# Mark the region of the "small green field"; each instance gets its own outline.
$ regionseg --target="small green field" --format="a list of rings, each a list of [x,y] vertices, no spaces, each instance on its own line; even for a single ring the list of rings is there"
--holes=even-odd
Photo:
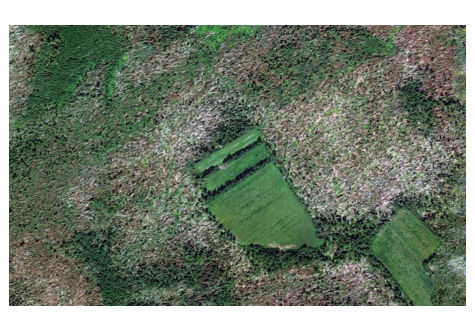
[[[271,163],[267,163],[265,166],[226,191],[215,197],[209,204],[209,208],[219,221],[234,234],[242,244],[257,244],[269,247],[277,247],[283,249],[300,247],[304,244],[311,247],[319,247],[323,242],[316,237],[316,233],[310,217],[286,183],[277,167]]]
[[[263,141],[252,147],[261,136],[261,132],[255,128],[246,132],[217,151],[195,164],[195,170],[198,175],[208,170],[212,171],[204,179],[204,186],[211,197],[208,202],[208,207],[211,213],[231,232],[236,236],[240,243],[245,245],[252,244],[283,249],[296,249],[305,245],[316,248],[323,243],[316,235],[316,230],[309,215],[294,193],[290,189],[276,165],[268,160],[271,156]]]
[[[219,150],[213,153],[199,162],[195,163],[195,170],[198,174],[202,174],[205,171],[214,166],[218,166],[229,156],[243,149],[257,141],[260,137],[261,134],[259,130],[253,129],[248,131],[241,136],[237,139],[229,143]]]
[[[260,144],[245,152],[240,158],[234,159],[223,165],[223,170],[211,173],[206,179],[206,189],[209,191],[213,191],[220,188],[228,182],[235,179],[239,175],[249,168],[256,166],[260,162],[268,158],[270,154],[264,144]]]
[[[431,283],[428,275],[423,266],[424,260],[431,256],[440,243],[440,239],[435,235],[413,214],[406,210],[402,210],[388,223],[379,232],[374,239],[371,248],[372,252],[384,265],[391,273],[400,285],[403,291],[414,305],[432,305],[431,296]]]

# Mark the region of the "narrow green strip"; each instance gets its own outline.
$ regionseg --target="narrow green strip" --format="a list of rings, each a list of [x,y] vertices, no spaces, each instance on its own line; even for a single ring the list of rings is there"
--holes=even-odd
[[[195,170],[199,175],[211,167],[220,165],[225,160],[227,156],[233,154],[257,141],[261,137],[261,133],[258,129],[253,129],[248,131],[238,138],[233,141],[229,143],[219,150],[213,153],[206,158],[202,160],[195,164]]]
[[[255,166],[260,162],[268,158],[269,157],[269,153],[264,144],[260,144],[247,151],[242,155],[238,158],[232,160],[226,164],[224,169],[212,173],[207,177],[206,182],[206,189],[209,191],[213,191],[219,188],[235,178],[246,170]]]

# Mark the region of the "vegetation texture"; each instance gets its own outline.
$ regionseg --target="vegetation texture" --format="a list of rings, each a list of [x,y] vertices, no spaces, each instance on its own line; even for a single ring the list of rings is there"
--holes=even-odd
[[[465,73],[466,28],[459,26],[10,26],[9,63],[9,273],[10,305],[406,305],[412,303],[395,278],[371,253],[372,239],[400,208],[411,209],[442,242],[424,267],[431,280],[433,305],[465,305],[466,132]],[[208,203],[235,189],[271,161],[278,169],[265,168],[266,177],[254,176],[266,185],[272,180],[289,198],[285,203],[302,214],[303,227],[317,231],[323,245],[283,251],[259,245],[243,245],[208,211]],[[242,167],[233,161],[262,143],[268,147],[269,157],[261,162],[249,154],[248,162],[258,164],[229,181]],[[290,238],[291,232],[276,234],[283,244],[317,243],[315,236]],[[249,140],[210,159],[213,153],[248,132]],[[203,187],[217,170],[227,176],[209,181],[225,184],[210,193]],[[245,188],[262,197],[259,188],[250,184]]]
[[[267,163],[266,165],[227,190],[212,199],[208,204],[210,210],[222,224],[236,236],[241,244],[257,244],[270,247],[277,247],[281,249],[299,248],[303,245],[316,248],[323,243],[316,236],[316,232],[310,217],[286,183],[277,167],[272,163]],[[242,158],[235,161],[247,161],[246,154]]]
[[[198,173],[202,173],[206,170],[214,166],[219,166],[227,158],[233,154],[246,147],[258,140],[260,136],[260,130],[254,129],[250,130],[235,140],[229,143],[225,146],[219,150],[213,153],[196,164],[195,168]]]
[[[392,273],[404,292],[415,305],[432,305],[431,297],[432,289],[429,276],[424,268],[422,263],[433,254],[440,243],[440,239],[436,236],[413,214],[406,210],[402,210],[393,219],[382,228],[375,238],[372,244],[372,252],[388,269]]]
[[[232,160],[223,165],[223,169],[211,173],[206,179],[206,189],[209,191],[213,191],[223,186],[234,179],[248,169],[253,168],[261,162],[269,158],[270,154],[264,144],[258,144],[258,145],[247,151],[240,157]]]

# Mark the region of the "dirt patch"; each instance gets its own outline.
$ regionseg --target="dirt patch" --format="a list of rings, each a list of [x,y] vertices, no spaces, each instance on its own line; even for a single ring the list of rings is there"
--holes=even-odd
[[[293,245],[285,245],[281,246],[281,245],[274,243],[270,243],[272,244],[268,244],[267,246],[273,248],[277,248],[282,251],[295,248],[297,246]]]

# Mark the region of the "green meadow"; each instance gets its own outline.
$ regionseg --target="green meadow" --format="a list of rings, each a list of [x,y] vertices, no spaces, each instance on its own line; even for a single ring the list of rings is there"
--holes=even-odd
[[[371,248],[373,253],[384,265],[391,273],[400,285],[402,290],[414,305],[432,305],[431,296],[432,291],[430,279],[428,274],[423,267],[423,261],[432,255],[440,243],[440,239],[435,235],[413,214],[406,210],[402,210],[388,223],[379,232],[374,239]]]
[[[204,187],[211,196],[208,202],[209,211],[244,245],[255,244],[263,246],[283,249],[296,249],[305,246],[317,248],[323,243],[316,235],[316,231],[311,218],[297,197],[287,184],[280,171],[274,163],[270,161],[271,155],[263,142],[253,145],[261,136],[261,132],[257,129],[251,129],[226,145],[195,164],[195,171],[199,174],[211,168],[211,173],[204,178]]]
[[[312,247],[319,247],[323,242],[316,237],[316,232],[311,219],[307,212],[284,180],[278,168],[272,162],[267,164],[226,191],[218,195],[208,203],[209,209],[223,225],[235,235],[241,244],[256,244],[267,247],[276,247],[282,249],[299,248],[305,245]]]

